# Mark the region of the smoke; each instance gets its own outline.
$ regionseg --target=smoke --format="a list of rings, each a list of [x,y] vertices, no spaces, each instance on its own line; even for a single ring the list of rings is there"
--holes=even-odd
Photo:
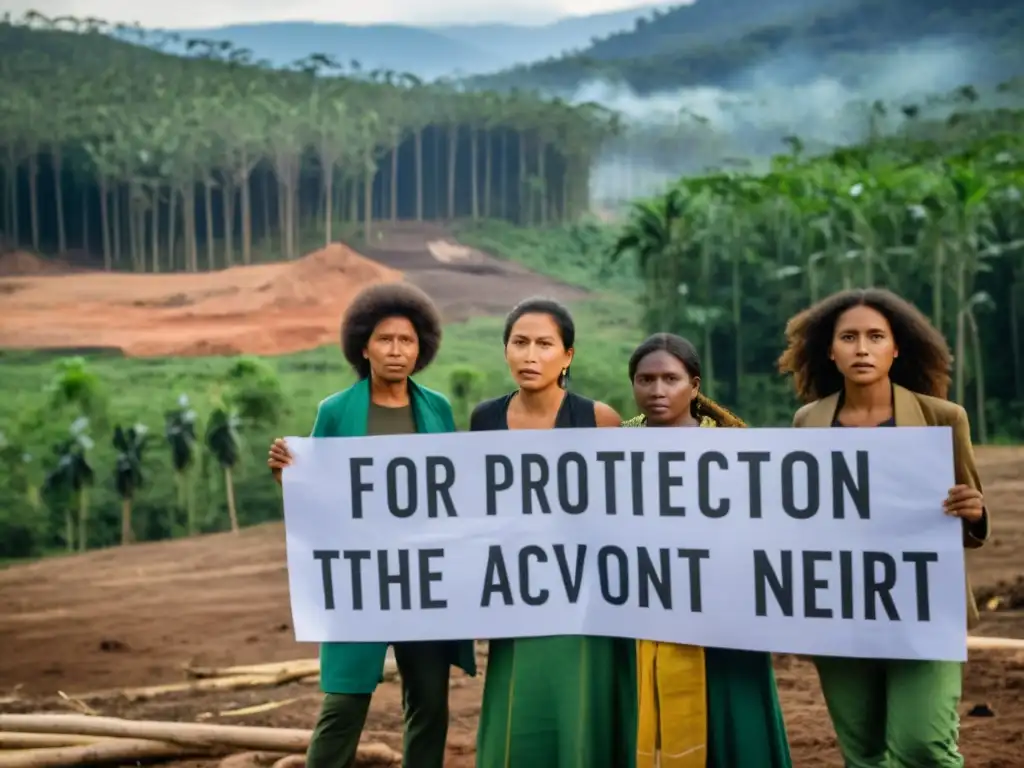
[[[624,135],[609,144],[591,172],[591,198],[598,207],[613,208],[627,200],[655,194],[680,177],[722,167],[743,167],[755,172],[764,169],[772,156],[786,150],[785,137],[797,136],[809,153],[863,141],[871,134],[893,132],[905,118],[898,107],[905,105],[929,106],[926,115],[937,117],[951,108],[931,103],[960,86],[1007,80],[1006,66],[979,44],[947,37],[926,40],[880,53],[832,56],[826,61],[803,50],[790,50],[743,72],[724,87],[701,86],[642,96],[627,88],[596,80],[582,85],[570,97],[573,102],[595,101],[622,114],[627,126]],[[888,105],[885,115],[871,109],[876,99]]]

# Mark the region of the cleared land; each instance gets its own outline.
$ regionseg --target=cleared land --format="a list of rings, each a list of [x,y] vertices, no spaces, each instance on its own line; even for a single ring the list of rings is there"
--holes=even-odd
[[[316,648],[292,641],[282,526],[270,524],[245,530],[237,538],[227,534],[99,551],[0,570],[0,698],[18,689],[19,700],[0,704],[0,713],[68,708],[55,702],[52,695],[183,681],[182,664],[212,665],[253,664],[315,656]],[[1024,653],[986,651],[973,654],[966,673],[961,744],[968,764],[974,768],[1013,768],[1024,753]],[[186,693],[135,701],[121,697],[89,702],[101,714],[127,717],[311,728],[321,699],[315,685],[293,684],[273,689],[210,693]],[[977,449],[996,528],[992,545],[970,556],[970,569],[983,602],[1024,605],[1024,447]],[[776,665],[796,766],[811,768],[840,765],[828,719],[811,665],[794,657],[778,657]],[[470,679],[460,674],[453,679],[449,767],[471,767],[482,679]],[[398,684],[386,683],[376,694],[365,738],[401,748],[401,708]],[[979,634],[1024,638],[1024,610],[987,611]],[[237,717],[217,714],[249,705],[296,698],[276,710]],[[973,717],[967,713],[976,705],[988,704],[995,717]],[[195,761],[178,765],[215,765]]]
[[[437,302],[446,323],[481,315],[504,314],[517,301],[539,293],[569,301],[586,295],[583,290],[548,279],[515,264],[459,244],[441,227],[428,224],[399,224],[380,229],[365,256],[337,243],[292,262],[236,267],[208,273],[141,274],[86,272],[20,252],[0,256],[0,348],[120,349],[130,357],[250,354],[273,355],[312,349],[337,342],[340,317],[355,294],[368,284],[408,280],[422,287]]]

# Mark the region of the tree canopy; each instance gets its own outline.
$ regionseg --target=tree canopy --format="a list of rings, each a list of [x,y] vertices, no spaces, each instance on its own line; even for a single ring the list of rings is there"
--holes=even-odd
[[[108,37],[109,24],[95,19],[47,18],[30,13],[22,24],[0,23],[0,159],[3,175],[0,223],[9,246],[64,252],[72,248],[102,254],[105,267],[136,270],[209,269],[254,260],[255,243],[290,259],[301,254],[300,234],[313,228],[331,241],[333,226],[358,223],[367,239],[376,219],[490,217],[526,223],[572,218],[586,206],[590,157],[615,127],[614,115],[595,104],[572,105],[519,91],[503,95],[465,91],[453,83],[424,84],[408,74],[381,71],[343,76],[332,58],[314,53],[288,68],[276,69],[252,61],[251,52],[200,39],[187,41],[190,57],[173,56]]]

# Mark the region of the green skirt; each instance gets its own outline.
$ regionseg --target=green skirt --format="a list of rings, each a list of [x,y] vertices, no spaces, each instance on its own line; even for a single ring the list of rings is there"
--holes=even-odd
[[[582,636],[562,636],[491,640],[477,740],[477,768],[630,768],[635,765],[637,683],[635,668],[635,640]]]

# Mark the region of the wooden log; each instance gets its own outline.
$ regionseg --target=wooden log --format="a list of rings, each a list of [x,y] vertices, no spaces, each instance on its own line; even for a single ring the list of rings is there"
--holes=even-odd
[[[136,721],[117,718],[66,714],[0,714],[0,730],[28,733],[72,734],[168,742],[190,748],[217,748],[288,753],[305,753],[308,748],[312,732],[308,730],[246,726],[187,723],[163,721]]]
[[[1002,638],[975,636],[969,636],[967,642],[968,650],[1024,650],[1024,639]]]
[[[304,756],[300,755],[290,755],[282,758],[273,764],[272,768],[305,768],[306,760]]]
[[[226,691],[265,687],[275,687],[300,680],[310,675],[304,669],[274,676],[266,675],[240,676],[200,679],[177,683],[133,688],[109,689],[74,694],[69,697],[80,702],[109,700],[119,698],[125,698],[132,701],[146,700],[169,694],[188,692]]]
[[[310,676],[319,675],[319,659],[299,659],[290,661],[263,664],[222,667],[196,666],[186,665],[184,669],[188,677],[196,679],[229,678],[240,676],[250,677],[283,675],[293,673],[303,673]],[[385,658],[384,669],[384,675],[386,679],[397,674],[397,664],[394,658],[390,655]]]
[[[319,673],[319,659],[302,659],[283,662],[277,662],[264,664],[221,667],[199,666],[185,665],[186,676],[196,679],[218,678],[242,676],[276,676],[284,673],[301,672],[311,675]]]
[[[0,768],[73,768],[114,763],[132,763],[144,760],[203,756],[211,754],[211,750],[200,747],[185,747],[178,745],[142,739],[108,739],[85,745],[49,748],[27,749],[0,752]]]
[[[0,732],[0,750],[50,748],[87,745],[102,740],[101,737],[69,734],[47,734],[8,732]]]

